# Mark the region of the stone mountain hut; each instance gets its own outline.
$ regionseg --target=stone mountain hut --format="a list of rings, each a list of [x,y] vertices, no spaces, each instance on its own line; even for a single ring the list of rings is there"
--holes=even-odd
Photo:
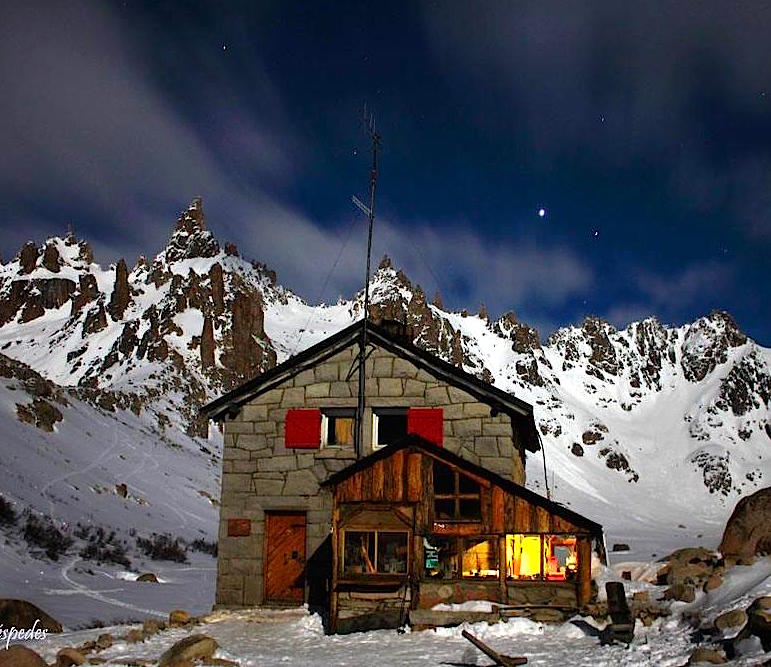
[[[358,388],[358,355],[363,326],[361,320],[203,407],[203,415],[225,423],[216,605],[222,607],[308,604],[326,613],[330,632],[400,626],[413,614],[441,603],[487,600],[524,611],[540,608],[575,610],[590,600],[592,542],[602,552],[602,526],[525,488],[525,456],[540,450],[532,406],[415,346],[395,327],[368,323],[362,439],[359,454],[354,447]]]

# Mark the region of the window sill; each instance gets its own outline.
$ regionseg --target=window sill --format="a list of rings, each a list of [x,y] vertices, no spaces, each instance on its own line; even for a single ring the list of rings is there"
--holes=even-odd
[[[395,575],[374,574],[370,575],[355,576],[347,575],[343,578],[338,579],[337,583],[338,587],[356,587],[379,588],[389,588],[401,586],[408,581],[408,574]]]
[[[356,456],[354,451],[352,448],[322,447],[316,453],[316,458],[323,459],[333,459],[356,460]]]

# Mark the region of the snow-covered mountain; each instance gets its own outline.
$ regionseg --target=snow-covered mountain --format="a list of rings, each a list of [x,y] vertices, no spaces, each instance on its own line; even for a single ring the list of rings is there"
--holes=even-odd
[[[46,512],[69,503],[85,514],[104,501],[82,490],[101,483],[83,466],[54,471],[61,461],[98,458],[112,485],[124,480],[128,463],[111,455],[107,428],[131,443],[137,466],[149,456],[162,466],[182,466],[191,495],[176,495],[177,510],[205,517],[195,526],[213,535],[216,510],[202,516],[196,507],[217,490],[219,434],[198,418],[198,406],[362,317],[363,295],[331,305],[311,305],[281,285],[265,265],[243,259],[233,244],[220,244],[206,227],[200,198],[179,216],[166,247],[151,260],[141,258],[130,270],[123,260],[105,269],[95,262],[88,243],[70,236],[25,245],[17,257],[0,267],[0,351],[27,373],[39,373],[54,393],[36,396],[12,372],[3,386],[5,448],[11,448],[0,473],[0,490],[22,504]],[[651,318],[618,330],[596,317],[558,331],[545,341],[511,312],[494,321],[486,314],[444,311],[438,294],[430,304],[424,292],[384,258],[371,284],[372,316],[406,321],[417,344],[535,405],[536,422],[543,439],[551,497],[605,524],[609,542],[624,541],[643,557],[671,546],[699,543],[716,546],[723,523],[738,497],[768,483],[771,472],[771,351],[749,340],[727,313],[716,312],[680,327],[666,326]],[[161,469],[147,463],[138,476],[155,475],[145,498],[153,508],[163,506]],[[539,455],[528,457],[528,485],[544,494],[544,461]],[[140,510],[131,507],[125,527],[141,525]],[[157,442],[180,458],[157,458]],[[160,511],[151,522],[170,517]],[[67,486],[81,486],[74,495]],[[207,484],[188,482],[203,477]]]

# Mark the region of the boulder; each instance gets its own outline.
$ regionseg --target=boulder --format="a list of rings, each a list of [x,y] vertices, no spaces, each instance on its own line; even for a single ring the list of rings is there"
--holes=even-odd
[[[146,637],[156,634],[165,628],[165,624],[159,622],[153,619],[149,619],[143,622],[142,629]]]
[[[129,630],[126,634],[122,636],[122,640],[128,643],[136,643],[143,642],[145,638],[144,632],[140,629],[132,628],[134,629]]]
[[[724,664],[728,661],[721,653],[716,650],[703,647],[699,647],[694,650],[689,659],[687,664],[691,665],[707,663],[708,664]]]
[[[695,601],[695,590],[693,585],[686,583],[676,583],[669,587],[664,594],[664,598],[667,599],[682,601],[688,603]]]
[[[34,628],[54,633],[62,632],[61,624],[37,606],[25,600],[13,599],[0,599],[0,626],[7,628],[12,626],[21,629],[30,629]]]
[[[757,555],[771,553],[771,487],[767,487],[741,499],[737,504],[728,520],[719,549],[725,558],[736,562],[751,561]]]
[[[135,580],[138,582],[159,583],[156,575],[152,573],[143,573]]]
[[[765,596],[756,599],[747,610],[748,622],[748,628],[751,634],[757,636],[760,640],[764,651],[768,652],[771,651],[771,596]]]
[[[218,647],[217,642],[210,637],[203,635],[191,635],[174,644],[174,645],[161,655],[158,663],[158,667],[170,667],[181,661],[188,661],[205,660],[211,658]]]
[[[713,573],[719,562],[717,554],[701,547],[688,547],[676,551],[663,559],[667,564],[658,572],[657,581],[660,585],[667,584],[671,586],[678,584],[702,585]]]
[[[128,493],[128,489],[126,483],[120,483],[115,485],[115,490],[116,494],[123,498],[127,498]]]
[[[747,621],[747,614],[744,610],[736,609],[724,613],[720,615],[715,619],[714,624],[715,629],[721,633],[725,634],[726,630],[735,629],[733,628],[739,629],[743,627]]]
[[[57,655],[56,667],[69,667],[83,665],[87,659],[78,651],[76,649],[67,647],[60,650]]]
[[[192,618],[190,614],[183,610],[177,610],[170,611],[169,618],[169,625],[173,627],[178,627],[186,625],[191,622]]]
[[[723,582],[722,575],[717,573],[714,573],[708,577],[705,583],[703,588],[704,592],[708,592],[717,588],[721,586]]]
[[[18,645],[12,645],[7,649],[3,646],[0,650],[0,667],[48,667],[47,663],[34,651],[24,646]]]
[[[103,650],[108,648],[112,645],[114,641],[112,635],[108,633],[103,633],[97,637],[95,646],[99,650]]]

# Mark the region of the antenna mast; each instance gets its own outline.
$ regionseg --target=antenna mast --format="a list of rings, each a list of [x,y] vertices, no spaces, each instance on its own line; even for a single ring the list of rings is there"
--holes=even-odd
[[[368,233],[363,324],[359,345],[358,382],[358,399],[356,417],[355,450],[357,458],[362,455],[363,429],[364,423],[365,365],[368,321],[369,317],[369,288],[373,226],[375,214],[375,200],[377,177],[377,152],[380,141],[380,135],[376,132],[374,116],[368,112],[365,105],[364,114],[364,121],[367,132],[371,140],[372,150],[372,163],[370,175],[370,196],[369,207],[365,206],[357,197],[353,196],[353,202],[368,218]]]

